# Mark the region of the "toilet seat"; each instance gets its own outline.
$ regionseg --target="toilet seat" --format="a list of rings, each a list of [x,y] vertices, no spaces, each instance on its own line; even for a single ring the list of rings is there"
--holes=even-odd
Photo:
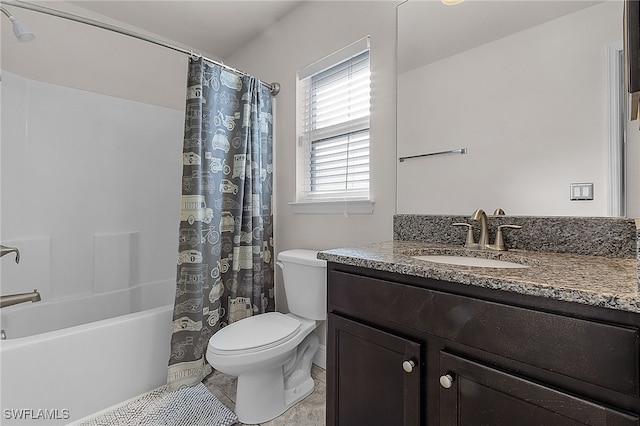
[[[226,326],[213,335],[209,342],[209,349],[212,353],[220,355],[235,355],[251,353],[266,350],[282,344],[292,339],[299,331],[302,325],[300,321],[278,312],[271,312],[246,318]]]

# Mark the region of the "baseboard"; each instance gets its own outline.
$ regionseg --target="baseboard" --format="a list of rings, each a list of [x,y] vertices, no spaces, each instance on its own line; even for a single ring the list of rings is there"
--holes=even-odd
[[[317,365],[319,367],[326,370],[326,346],[324,345],[319,345],[319,347],[313,359],[313,363]]]

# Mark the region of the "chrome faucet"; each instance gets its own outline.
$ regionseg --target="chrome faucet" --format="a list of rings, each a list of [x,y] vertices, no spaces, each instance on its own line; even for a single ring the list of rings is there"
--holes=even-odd
[[[41,297],[36,288],[33,292],[16,294],[4,296],[0,296],[0,308],[17,304],[28,302],[36,302],[41,301]]]
[[[7,254],[14,252],[16,253],[15,262],[19,264],[20,258],[20,253],[17,247],[10,247],[2,245],[0,245],[0,257],[4,256]]]

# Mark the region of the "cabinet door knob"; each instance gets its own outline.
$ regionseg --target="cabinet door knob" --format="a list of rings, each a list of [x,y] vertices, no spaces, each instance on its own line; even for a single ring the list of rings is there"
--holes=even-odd
[[[405,360],[402,365],[403,369],[405,372],[410,373],[412,372],[414,367],[415,367],[415,362],[412,360]]]
[[[452,386],[454,379],[451,374],[445,374],[447,375],[442,375],[439,380],[442,387],[446,389],[448,389]]]

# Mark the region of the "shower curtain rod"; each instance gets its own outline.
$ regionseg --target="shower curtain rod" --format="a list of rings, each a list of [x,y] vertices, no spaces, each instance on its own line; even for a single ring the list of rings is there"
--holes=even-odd
[[[114,32],[144,41],[163,47],[194,57],[201,57],[206,61],[222,67],[234,73],[244,76],[250,75],[243,71],[236,69],[221,62],[207,58],[202,55],[165,42],[163,41],[98,21],[49,8],[16,0],[0,0],[0,4],[17,7],[66,19]],[[276,96],[280,90],[280,84],[275,82],[271,83],[260,82],[269,89],[272,96]]]

